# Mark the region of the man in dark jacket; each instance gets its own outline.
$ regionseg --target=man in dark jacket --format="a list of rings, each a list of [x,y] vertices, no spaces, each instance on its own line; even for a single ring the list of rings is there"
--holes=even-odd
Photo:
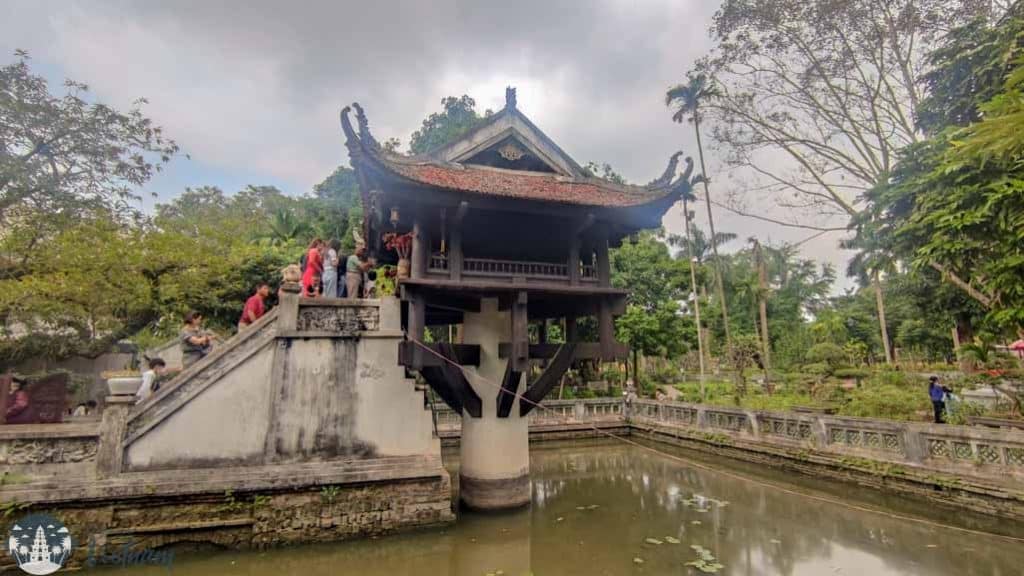
[[[953,391],[949,388],[939,384],[937,375],[929,377],[929,395],[933,406],[935,423],[944,423],[945,401],[945,395]]]

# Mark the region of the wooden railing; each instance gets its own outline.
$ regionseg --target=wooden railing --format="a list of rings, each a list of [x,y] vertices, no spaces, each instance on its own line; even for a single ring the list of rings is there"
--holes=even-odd
[[[462,269],[464,275],[502,278],[515,277],[543,280],[569,280],[568,264],[543,262],[502,260],[481,258],[464,258]],[[447,255],[435,254],[430,257],[428,265],[428,271],[436,273],[447,273],[449,269],[449,263]],[[580,280],[584,282],[598,282],[598,275],[596,267],[591,265],[580,265]]]

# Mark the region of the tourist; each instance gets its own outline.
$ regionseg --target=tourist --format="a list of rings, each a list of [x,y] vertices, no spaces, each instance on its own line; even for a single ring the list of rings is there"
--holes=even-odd
[[[136,393],[136,403],[140,403],[157,391],[158,387],[155,380],[166,371],[166,362],[160,358],[153,358],[148,362],[149,370],[143,373],[143,381]]]
[[[318,274],[314,274],[309,278],[309,282],[307,285],[305,278],[302,287],[302,297],[311,298],[317,298],[322,296],[321,288],[321,276]]]
[[[360,289],[363,277],[363,273],[368,270],[371,266],[370,262],[366,260],[366,251],[365,247],[358,247],[354,254],[349,257],[346,263],[346,282],[347,296],[350,298],[359,298],[361,294]]]
[[[244,306],[242,314],[238,324],[238,332],[251,325],[264,315],[265,311],[265,302],[270,293],[270,285],[264,282],[260,282],[257,286],[255,293],[248,298]]]
[[[305,262],[302,279],[303,295],[306,296],[314,291],[314,277],[318,279],[322,276],[323,271],[322,242],[319,238],[315,238],[310,244],[306,254]],[[316,284],[320,284],[318,280]]]
[[[7,407],[4,420],[4,424],[22,424],[31,423],[32,415],[29,409],[30,403],[30,398],[26,389],[27,383],[24,379],[17,377],[12,377],[7,402]]]
[[[340,245],[337,239],[332,239],[326,246],[326,252],[323,258],[323,272],[321,277],[322,283],[322,295],[325,297],[333,298],[338,296],[338,269],[339,261],[338,252]]]
[[[199,361],[211,351],[214,336],[208,333],[202,328],[203,316],[195,311],[191,311],[185,315],[185,323],[181,331],[180,336],[182,351],[182,360],[183,368],[187,368]]]
[[[89,400],[86,402],[78,404],[70,416],[78,418],[88,416],[94,413],[97,407],[97,404],[95,400]]]
[[[946,394],[951,393],[951,389],[938,383],[938,376],[931,376],[929,379],[929,395],[933,406],[935,423],[944,423],[945,403],[945,398]]]
[[[377,275],[376,270],[371,269],[366,272],[366,280],[364,288],[364,298],[371,299],[377,297],[376,292],[376,281]]]

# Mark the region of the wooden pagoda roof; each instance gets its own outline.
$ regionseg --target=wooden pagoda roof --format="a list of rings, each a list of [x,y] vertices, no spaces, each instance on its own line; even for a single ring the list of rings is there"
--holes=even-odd
[[[680,152],[673,154],[664,173],[645,186],[624,185],[588,175],[566,154],[515,108],[514,90],[510,105],[458,140],[426,154],[407,156],[384,150],[370,133],[365,113],[357,102],[341,111],[341,122],[352,165],[365,185],[368,178],[394,180],[410,185],[502,199],[610,209],[626,209],[630,212],[643,211],[647,221],[659,221],[662,215],[691,188],[692,159],[686,158],[686,169],[676,177]],[[516,170],[467,163],[475,154],[508,141],[535,156],[547,171]],[[349,116],[354,108],[359,130],[353,126]]]

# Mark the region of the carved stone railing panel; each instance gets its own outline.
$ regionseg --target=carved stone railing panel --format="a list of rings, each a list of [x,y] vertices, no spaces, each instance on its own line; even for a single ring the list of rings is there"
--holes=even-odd
[[[1024,471],[1024,443],[1006,442],[993,439],[965,438],[933,435],[927,435],[924,437],[927,448],[926,458],[942,462],[967,463],[978,465],[991,465],[1004,466]]]
[[[708,425],[713,428],[738,432],[749,429],[749,419],[746,414],[711,410],[705,410],[705,417]]]
[[[380,312],[378,306],[328,305],[304,304],[299,307],[296,329],[301,332],[330,332],[353,337],[363,332],[380,330]]]
[[[758,415],[758,425],[760,434],[802,441],[812,438],[813,432],[813,422],[802,419],[781,418],[765,415]]]
[[[826,423],[827,437],[828,444],[847,448],[862,449],[884,453],[891,453],[895,455],[905,455],[905,449],[898,432],[890,431],[855,428],[847,424],[841,425]]]
[[[99,436],[85,436],[69,437],[61,435],[53,436],[29,436],[27,432],[25,437],[12,437],[0,438],[0,467],[54,464],[64,464],[96,461],[99,444]]]

